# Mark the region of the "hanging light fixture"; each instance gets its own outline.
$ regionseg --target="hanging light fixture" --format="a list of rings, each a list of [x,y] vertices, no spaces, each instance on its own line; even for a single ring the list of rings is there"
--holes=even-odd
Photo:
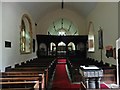
[[[51,35],[49,31],[48,30],[48,35]]]
[[[63,17],[61,20],[61,29],[63,29]]]
[[[64,9],[64,1],[62,0],[61,7],[61,9]]]
[[[53,26],[55,31],[57,31],[55,25],[54,21],[53,23]]]
[[[72,21],[69,26],[68,30],[69,32],[72,26]]]

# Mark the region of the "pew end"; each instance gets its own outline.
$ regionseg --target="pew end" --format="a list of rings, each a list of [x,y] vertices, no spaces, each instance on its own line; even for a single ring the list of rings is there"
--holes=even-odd
[[[80,90],[87,90],[87,89],[84,83],[82,81],[80,84],[80,87],[81,85]]]

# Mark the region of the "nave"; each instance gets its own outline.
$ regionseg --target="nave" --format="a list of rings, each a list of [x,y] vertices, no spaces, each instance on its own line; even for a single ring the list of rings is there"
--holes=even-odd
[[[116,2],[62,2],[63,0],[59,2],[0,2],[0,26],[1,30],[0,31],[0,74],[1,72],[0,88],[5,89],[20,90],[24,89],[28,89],[28,90],[37,88],[38,89],[47,88],[51,89],[53,84],[56,79],[57,70],[58,62],[57,64],[58,57],[62,57],[66,58],[66,67],[68,77],[67,80],[67,84],[69,79],[70,83],[76,84],[76,82],[80,82],[80,88],[95,88],[100,88],[100,83],[104,83],[107,87],[111,88],[116,88],[116,83],[119,88],[120,82],[119,74],[120,70],[119,68],[120,58],[120,53],[117,53],[120,46],[120,39],[116,44],[116,40],[120,37],[120,31],[118,27],[118,20],[119,5],[120,3]],[[84,75],[80,74],[87,68],[88,70],[93,65],[98,70],[103,70],[103,74],[98,77],[90,78],[95,72],[88,72]],[[98,85],[94,85],[96,81]],[[82,70],[82,72],[79,71]]]
[[[39,90],[43,89],[50,90],[68,90],[66,89],[73,90],[86,90],[87,88],[83,78],[79,72],[79,66],[84,64],[85,65],[89,65],[94,63],[95,65],[99,65],[101,64],[93,61],[89,58],[86,60],[81,60],[79,59],[79,62],[76,63],[74,59],[63,58],[49,57],[44,57],[42,58],[36,58],[32,60],[29,60],[25,62],[23,62],[20,64],[22,65],[16,64],[14,68],[10,67],[6,67],[6,68],[5,72],[1,72],[0,85],[2,86],[2,90],[34,90],[39,89]],[[103,77],[101,79],[100,89],[108,89],[112,87],[108,86],[111,84],[109,83],[115,83],[116,81],[115,72],[115,68],[114,66],[110,67],[106,65],[102,65],[104,69]],[[89,60],[89,61],[87,64],[86,61]],[[77,60],[78,58],[76,58],[76,62]],[[105,83],[102,83],[103,82]]]
[[[67,90],[65,89],[74,90],[79,90],[80,88],[80,83],[78,84],[72,84],[68,77],[68,75],[66,69],[66,59],[58,59],[55,72],[55,76],[52,83],[53,83],[52,86],[52,90]]]

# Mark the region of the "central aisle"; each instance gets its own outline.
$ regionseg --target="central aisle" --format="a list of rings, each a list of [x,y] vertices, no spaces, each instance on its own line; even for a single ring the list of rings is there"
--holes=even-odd
[[[79,90],[80,86],[80,84],[72,84],[69,79],[67,74],[66,67],[66,59],[58,59],[58,64],[56,66],[55,76],[53,80],[52,89],[53,90]]]

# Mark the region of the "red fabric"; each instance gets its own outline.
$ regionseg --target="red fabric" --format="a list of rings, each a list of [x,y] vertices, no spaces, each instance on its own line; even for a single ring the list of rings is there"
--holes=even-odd
[[[53,81],[52,90],[80,90],[80,84],[71,84],[71,83],[69,79],[67,74],[65,64],[66,66],[66,59],[58,59],[58,62],[61,62],[57,64],[56,67],[55,76]],[[102,83],[103,84],[100,84],[101,89],[109,89],[109,88],[106,84]]]
[[[66,63],[66,59],[58,59],[58,62],[61,62]]]
[[[56,66],[55,76],[53,81],[52,90],[79,90],[80,86],[80,84],[71,84],[70,82],[67,74],[65,64],[66,66],[65,62],[66,64],[66,59],[59,59],[58,62],[64,62],[61,64],[58,63]]]
[[[109,88],[106,84],[102,83],[101,85],[100,83],[100,88],[103,89],[109,89]]]

